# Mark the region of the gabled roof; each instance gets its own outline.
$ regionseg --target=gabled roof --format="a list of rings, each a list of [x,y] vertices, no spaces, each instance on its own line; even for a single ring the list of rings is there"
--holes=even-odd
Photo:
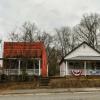
[[[95,51],[99,53],[100,53],[100,51],[99,51],[90,45],[86,42],[85,41],[83,42],[71,51],[66,55],[65,54],[64,58],[70,54],[81,46],[81,45],[86,44],[90,47]]]
[[[58,64],[61,64],[65,59],[64,58],[73,52],[84,44],[88,45],[90,47],[95,51],[100,54],[100,51],[99,51],[90,45],[86,42],[85,41],[83,42],[71,51],[63,57],[60,63]]]

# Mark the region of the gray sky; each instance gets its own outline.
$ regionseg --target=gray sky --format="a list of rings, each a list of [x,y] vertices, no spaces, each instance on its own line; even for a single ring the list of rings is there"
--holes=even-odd
[[[47,31],[51,31],[55,28],[59,28],[61,26],[67,26],[65,25],[73,26],[79,23],[80,19],[84,13],[91,13],[97,12],[95,13],[100,13],[100,0],[0,0],[0,37],[2,37],[6,40],[7,38],[7,34],[11,31],[17,27],[21,25],[26,21],[28,21],[35,22],[38,27]]]

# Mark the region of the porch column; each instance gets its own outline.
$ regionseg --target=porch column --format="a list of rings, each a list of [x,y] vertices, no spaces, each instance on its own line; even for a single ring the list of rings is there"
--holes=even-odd
[[[84,74],[86,77],[87,72],[86,74],[86,61],[84,61]]]
[[[69,62],[65,61],[65,75],[68,75],[68,63]]]
[[[39,58],[39,77],[41,74],[41,62]]]
[[[21,74],[20,69],[20,65],[21,61],[19,59],[18,61],[18,75],[20,75]]]

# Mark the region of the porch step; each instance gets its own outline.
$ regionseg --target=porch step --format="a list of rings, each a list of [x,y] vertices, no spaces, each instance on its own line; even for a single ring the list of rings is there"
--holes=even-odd
[[[40,87],[45,87],[43,88],[47,87],[45,88],[49,87],[49,83],[50,79],[47,77],[43,77],[41,78],[40,79]]]

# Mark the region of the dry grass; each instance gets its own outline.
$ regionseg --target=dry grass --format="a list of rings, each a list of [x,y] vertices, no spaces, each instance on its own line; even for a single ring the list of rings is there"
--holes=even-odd
[[[50,88],[78,88],[91,87],[100,87],[100,77],[93,76],[89,76],[85,77],[84,76],[80,77],[77,77],[69,76],[65,78],[60,79],[62,78],[58,79],[51,79],[50,83],[48,84],[52,87]]]
[[[85,76],[78,77],[68,76],[66,77],[62,77],[64,78],[58,77],[54,77],[50,78],[50,82],[49,84],[50,88],[77,88],[92,87],[100,87],[100,76],[91,76],[83,77]],[[9,90],[24,89],[34,89],[39,88],[39,81],[37,80],[35,80],[31,82],[8,82],[0,83],[0,91],[5,90]]]
[[[23,89],[34,89],[38,87],[39,87],[39,86],[38,82],[11,82],[7,83],[0,83],[0,90],[10,90]]]

